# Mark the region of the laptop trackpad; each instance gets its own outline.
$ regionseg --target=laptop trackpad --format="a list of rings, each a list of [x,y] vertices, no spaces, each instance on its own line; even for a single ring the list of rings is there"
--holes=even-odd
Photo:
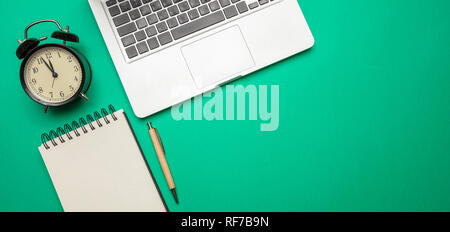
[[[200,90],[211,85],[220,83],[220,81],[234,77],[235,77],[241,72],[254,66],[254,61],[241,32],[238,26],[235,26],[221,31],[185,46],[181,48],[182,53],[196,85]]]

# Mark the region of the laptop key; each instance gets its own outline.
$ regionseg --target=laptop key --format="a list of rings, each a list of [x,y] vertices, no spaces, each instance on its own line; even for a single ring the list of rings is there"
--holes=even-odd
[[[172,16],[176,15],[180,13],[177,6],[175,5],[174,5],[170,7],[169,6],[168,11],[169,15]]]
[[[141,54],[142,54],[149,51],[149,49],[146,42],[144,41],[142,42],[141,42],[137,44],[136,45],[137,49],[140,55]]]
[[[146,27],[145,31],[148,37],[149,37],[153,36],[157,34],[157,30],[156,30],[155,26],[151,26],[147,28]]]
[[[116,16],[116,15],[120,14],[120,10],[118,6],[114,6],[110,8],[109,7],[109,12],[112,17]]]
[[[130,45],[135,43],[136,42],[134,37],[133,34],[129,34],[131,35],[126,36],[121,39],[123,46],[126,47]]]
[[[134,35],[137,41],[141,41],[147,38],[146,33],[145,34],[144,30],[142,30],[137,32],[134,34]]]
[[[142,4],[141,0],[130,0],[130,2],[134,9],[135,8],[136,8],[142,5]]]
[[[259,4],[262,5],[266,4],[270,1],[268,0],[258,0]]]
[[[181,12],[182,12],[186,11],[190,9],[189,5],[187,1],[182,1],[184,2],[179,3],[178,6]]]
[[[167,23],[169,28],[173,28],[177,26],[178,26],[178,22],[176,18],[174,17],[169,19],[168,18]]]
[[[204,4],[210,2],[210,0],[201,0],[201,3]]]
[[[149,25],[150,25],[154,24],[158,22],[158,19],[156,13],[154,13],[146,17],[147,20]]]
[[[174,5],[175,4],[181,2],[183,0],[173,0]]]
[[[220,5],[223,7],[230,5],[230,0],[219,0]]]
[[[203,5],[198,8],[200,15],[202,15],[202,16],[207,14],[210,13],[209,9],[207,5]]]
[[[188,17],[186,13],[184,13],[178,16],[177,17],[180,24],[183,24],[189,21]]]
[[[113,19],[114,25],[117,27],[129,22],[130,22],[130,18],[129,18],[128,14],[125,13],[125,14],[120,15],[114,18]]]
[[[132,22],[127,24],[126,24],[122,26],[117,29],[119,36],[121,37],[137,30],[136,26],[134,22]]]
[[[141,11],[142,16],[144,16],[151,13],[151,10],[149,6],[147,5],[142,6],[140,9],[140,13]]]
[[[154,12],[155,12],[161,9],[162,8],[161,3],[157,0],[158,1],[154,1],[150,3],[150,6],[153,11]]]
[[[194,21],[188,23],[184,25],[178,27],[172,30],[171,31],[173,38],[176,40],[203,29],[218,23],[225,20],[225,17],[222,11],[217,11],[215,12],[210,14],[206,16],[200,18]]]
[[[156,27],[159,33],[166,31],[168,29],[167,26],[166,22],[162,21],[164,22],[161,22],[157,24],[156,23]]]
[[[131,9],[131,4],[130,6],[129,2],[123,2],[119,4],[120,8],[122,12],[125,12]]]
[[[191,8],[194,8],[200,5],[200,0],[189,0],[189,5],[190,3]]]
[[[199,17],[199,13],[198,13],[197,9],[193,9],[189,11],[188,12],[189,17],[192,21],[193,20]]]
[[[239,12],[239,13],[243,13],[248,11],[248,9],[247,5],[245,1],[242,1],[238,3],[237,2],[236,6]]]
[[[142,18],[136,21],[136,23],[138,28],[141,29],[146,27],[147,25],[148,27],[147,21],[143,18]]]
[[[141,1],[145,4],[150,2],[154,0],[143,0]]]
[[[149,45],[150,50],[153,50],[159,47],[159,43],[156,38],[157,37],[153,37],[147,40],[148,47]]]
[[[253,9],[259,6],[258,2],[252,2],[254,3],[251,3],[247,6],[251,9]]]
[[[220,9],[219,3],[216,1],[209,3],[209,6],[212,12],[216,11],[216,10]]]
[[[132,20],[134,20],[141,17],[141,16],[138,9],[135,9],[131,11],[130,10],[129,14]]]
[[[129,59],[130,59],[137,56],[138,54],[138,53],[134,45],[132,46],[131,46],[125,49],[126,52]]]
[[[158,12],[157,13],[159,20],[161,21],[169,17],[168,13],[166,9],[162,9],[164,10],[161,10]]]
[[[223,10],[226,17],[228,19],[237,15],[238,15],[238,13],[236,7],[233,5],[232,5],[228,7]]]
[[[109,0],[105,2],[107,7],[109,7],[117,3],[117,1],[115,0]]]
[[[164,45],[173,41],[171,36],[169,32],[164,32],[166,33],[163,33],[157,36],[159,41],[161,45]]]
[[[172,0],[161,0],[162,5],[163,7],[167,7],[171,5],[172,5]]]

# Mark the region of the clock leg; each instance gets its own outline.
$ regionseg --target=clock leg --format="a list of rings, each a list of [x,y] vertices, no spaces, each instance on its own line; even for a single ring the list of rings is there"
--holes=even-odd
[[[43,112],[47,113],[49,106],[45,106],[45,111]]]
[[[80,96],[86,100],[88,100],[88,97],[84,94],[80,92]]]

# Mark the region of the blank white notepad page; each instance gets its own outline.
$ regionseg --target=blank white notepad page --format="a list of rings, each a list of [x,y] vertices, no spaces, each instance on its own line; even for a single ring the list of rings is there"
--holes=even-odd
[[[66,135],[62,135],[66,142],[62,143],[56,138],[57,145],[53,147],[49,141],[50,148],[46,149],[42,144],[39,149],[62,205],[65,211],[166,211],[166,207],[137,142],[134,134],[123,110],[119,110],[113,114],[118,118],[115,122],[110,114],[106,118],[111,122],[106,125],[104,119],[100,119],[103,126],[99,127],[94,120],[95,130],[91,130],[87,124],[88,133],[84,133],[79,127],[80,136],[76,137],[75,133],[71,132],[72,140],[68,140]]]

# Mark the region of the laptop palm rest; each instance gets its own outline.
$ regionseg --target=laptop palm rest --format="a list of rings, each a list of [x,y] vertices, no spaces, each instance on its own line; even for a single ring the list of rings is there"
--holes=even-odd
[[[196,41],[181,48],[181,50],[197,88],[201,89],[216,84],[220,84],[221,80],[229,79],[236,76],[241,72],[254,66],[255,64],[251,54],[242,34],[238,26],[233,26],[209,36]]]

